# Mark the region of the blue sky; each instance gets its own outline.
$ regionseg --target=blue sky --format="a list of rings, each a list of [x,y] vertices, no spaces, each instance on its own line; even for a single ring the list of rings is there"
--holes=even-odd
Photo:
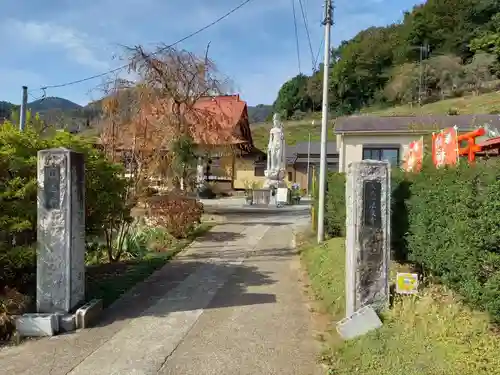
[[[243,0],[24,0],[3,2],[0,17],[0,33],[2,41],[2,52],[0,56],[0,99],[20,103],[22,84],[30,88],[30,101],[44,93],[36,89],[42,86],[58,84],[81,79],[122,65],[123,45],[141,44],[149,48],[160,42],[171,43],[216,19]],[[182,43],[179,47],[202,55],[209,41],[210,55],[222,73],[230,77],[234,83],[233,90],[251,105],[272,103],[281,85],[288,79],[298,74],[292,7],[292,0],[254,0],[231,16],[210,29]],[[383,25],[400,20],[404,11],[410,9],[419,0],[336,0],[334,14],[335,24],[332,30],[332,43],[336,44],[355,35],[358,31],[373,25]],[[47,90],[47,96],[61,96],[83,105],[103,95],[99,87],[103,80],[97,79],[91,81],[63,88]],[[320,23],[323,16],[323,0],[302,0],[307,14],[314,54],[319,51],[323,31]],[[301,63],[302,72],[310,74],[312,62],[298,2],[295,0],[299,27]]]

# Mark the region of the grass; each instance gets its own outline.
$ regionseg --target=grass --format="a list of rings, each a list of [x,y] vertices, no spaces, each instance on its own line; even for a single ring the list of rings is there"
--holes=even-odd
[[[102,263],[86,267],[86,300],[90,300],[95,298],[102,299],[105,307],[110,305],[126,292],[138,283],[143,281],[166,264],[177,254],[194,240],[205,233],[215,225],[212,223],[201,223],[186,239],[176,240],[173,244],[169,244],[168,250],[162,251],[150,251],[141,259],[125,260],[113,263]],[[19,293],[16,289],[10,289],[0,290],[0,345],[8,344],[15,330],[13,315],[32,310],[35,297],[36,288],[35,273],[25,274],[25,280],[21,283],[23,294]]]
[[[311,141],[314,142],[320,141],[321,131],[321,120],[315,119],[315,124],[312,126],[312,119],[297,121],[284,121],[284,126],[285,140],[287,145],[294,145],[300,142],[307,142],[309,138],[309,133],[311,136]],[[263,123],[259,124],[254,124],[251,128],[254,145],[261,150],[265,150],[269,139],[269,132],[272,127],[272,123]],[[333,124],[328,127],[328,141],[335,141],[335,136],[333,130]]]
[[[361,113],[366,115],[381,116],[412,116],[436,114],[448,114],[449,110],[453,110],[460,114],[489,114],[500,113],[500,92],[494,92],[475,96],[466,96],[458,98],[444,100],[424,105],[420,108],[416,106],[411,107],[407,105],[382,109],[373,107],[369,107],[362,110]],[[309,119],[298,121],[284,121],[285,138],[287,144],[293,145],[299,142],[307,142],[310,133],[312,142],[320,141],[321,121],[321,113],[313,113]],[[256,147],[262,150],[266,149],[270,130],[272,126],[271,122],[254,124],[251,126],[252,136]],[[334,128],[334,123],[332,122],[328,129],[328,141],[335,141]],[[315,124],[311,125],[314,118]]]
[[[94,265],[87,268],[86,273],[86,287],[87,301],[96,298],[103,300],[103,305],[107,307],[120,297],[124,293],[138,283],[144,280],[158,269],[165,265],[173,257],[172,252],[166,252],[164,253],[158,253],[140,260],[127,261]]]
[[[330,369],[329,374],[343,375],[352,374],[377,375],[455,375],[483,375],[500,374],[500,338],[491,325],[486,314],[472,310],[462,304],[454,293],[438,285],[431,285],[421,291],[418,296],[395,297],[394,307],[382,317],[384,322],[383,327],[358,339],[343,342],[333,330],[325,343],[325,351],[323,358],[327,360]],[[304,244],[301,252],[303,262],[308,272],[313,292],[334,321],[340,320],[344,313],[344,239],[334,238],[319,246]]]
[[[444,100],[424,105],[420,108],[416,106],[411,107],[407,105],[383,109],[366,108],[362,112],[363,114],[381,116],[413,116],[435,114],[447,114],[450,109],[456,110],[459,115],[468,114],[488,114],[500,112],[500,92],[494,92],[475,96],[467,96]]]
[[[145,280],[149,276],[169,262],[174,256],[191,243],[195,239],[208,231],[214,224],[203,223],[185,239],[176,242],[174,246],[167,251],[161,252],[152,252],[143,258],[136,260],[129,260],[113,263],[100,264],[87,267],[86,274],[86,300],[97,298],[103,300],[103,305],[107,307],[120,297],[124,293],[140,282]]]

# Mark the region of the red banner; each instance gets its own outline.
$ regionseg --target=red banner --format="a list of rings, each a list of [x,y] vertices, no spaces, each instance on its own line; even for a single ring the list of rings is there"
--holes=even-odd
[[[433,161],[436,167],[441,167],[445,165],[452,165],[457,164],[458,160],[458,139],[457,130],[454,126],[453,128],[448,128],[443,130],[439,133],[433,135],[433,142],[432,146],[433,151],[432,153]]]
[[[416,172],[420,171],[422,167],[423,157],[423,138],[419,139],[419,140],[411,142],[408,147],[404,160],[403,165],[403,169],[407,172]]]

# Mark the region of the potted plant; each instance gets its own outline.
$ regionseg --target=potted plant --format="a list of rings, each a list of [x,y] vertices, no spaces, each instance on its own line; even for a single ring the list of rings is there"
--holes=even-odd
[[[246,190],[245,192],[245,196],[246,202],[248,205],[252,205],[253,203],[253,191],[251,190]]]
[[[291,187],[291,200],[292,204],[298,204],[300,203],[301,195],[300,185],[296,183],[293,183]]]
[[[246,181],[244,182],[245,194],[245,198],[246,202],[248,205],[252,205],[253,203],[253,184],[248,181]]]

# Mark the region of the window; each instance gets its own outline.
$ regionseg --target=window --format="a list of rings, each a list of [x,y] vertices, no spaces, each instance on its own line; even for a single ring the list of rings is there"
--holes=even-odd
[[[390,162],[391,166],[395,167],[399,166],[400,159],[399,156],[399,152],[400,152],[399,148],[393,147],[390,148],[386,147],[382,148],[368,147],[363,147],[363,160],[386,160]]]
[[[254,176],[257,177],[262,177],[266,175],[264,173],[265,169],[264,167],[255,167],[254,172]]]
[[[293,181],[293,174],[292,172],[288,172],[288,181],[291,182]]]

